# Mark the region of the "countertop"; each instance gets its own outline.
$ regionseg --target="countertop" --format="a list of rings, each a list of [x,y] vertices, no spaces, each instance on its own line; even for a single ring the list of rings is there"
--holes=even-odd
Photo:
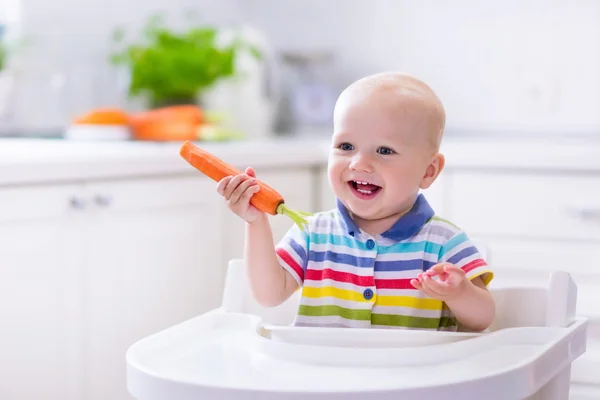
[[[41,139],[14,139],[2,138],[0,142],[0,185],[11,185],[52,182],[185,173],[194,171],[179,155],[180,142],[159,143],[155,142],[93,142]],[[510,169],[548,171],[553,170],[591,172],[600,172],[600,140],[580,139],[558,139],[480,138],[444,138],[442,150],[446,157],[446,168],[459,169]],[[198,142],[198,145],[240,168],[249,165],[256,167],[290,167],[302,165],[326,165],[330,143],[329,139],[324,137],[276,137],[271,139],[249,140],[230,142]]]

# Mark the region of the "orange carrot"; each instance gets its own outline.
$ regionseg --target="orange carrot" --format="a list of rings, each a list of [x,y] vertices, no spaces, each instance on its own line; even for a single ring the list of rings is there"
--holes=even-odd
[[[244,173],[210,153],[202,149],[187,140],[182,146],[180,150],[180,156],[191,165],[205,175],[217,182],[226,177]],[[253,206],[262,211],[271,215],[284,214],[289,217],[300,226],[306,223],[305,216],[309,216],[310,214],[289,209],[285,204],[284,199],[277,191],[265,183],[257,180],[260,190],[251,197],[250,202]]]
[[[128,125],[130,117],[125,111],[117,108],[100,108],[76,117],[73,122],[74,124],[83,125]]]

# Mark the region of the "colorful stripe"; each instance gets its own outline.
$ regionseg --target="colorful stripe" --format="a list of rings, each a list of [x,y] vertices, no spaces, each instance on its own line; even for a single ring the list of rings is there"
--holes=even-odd
[[[313,269],[309,269],[305,274],[305,280],[319,281],[326,280],[330,280],[338,282],[342,282],[351,283],[358,286],[371,286],[376,285],[376,281],[372,275],[364,276],[358,275],[351,273],[326,268],[321,270]]]
[[[291,257],[291,255],[282,248],[279,248],[275,250],[278,257],[279,256],[280,260],[290,269],[294,272],[297,280],[304,281],[304,271],[302,267]]]
[[[392,233],[404,234],[401,227],[395,226],[394,232],[374,237],[359,233],[351,236],[343,217],[337,209],[330,212],[317,214],[311,218],[306,233],[294,225],[277,246],[277,255],[281,265],[293,275],[302,287],[299,309],[295,324],[299,326],[327,326],[372,327],[443,330],[455,330],[458,322],[443,302],[428,297],[413,287],[410,282],[420,273],[441,262],[450,262],[463,269],[468,279],[481,276],[486,286],[493,277],[493,273],[473,243],[464,232],[451,223],[436,216],[427,219],[412,236],[399,240],[394,239]],[[370,240],[375,240],[375,246],[367,245]],[[417,221],[418,217],[412,216],[410,221]],[[418,213],[418,209],[410,211]]]

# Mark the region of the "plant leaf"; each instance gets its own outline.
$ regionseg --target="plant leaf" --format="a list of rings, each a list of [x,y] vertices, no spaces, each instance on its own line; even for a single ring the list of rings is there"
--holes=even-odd
[[[195,26],[179,34],[166,26],[164,15],[158,14],[149,18],[142,31],[143,40],[127,45],[123,51],[113,53],[110,59],[113,64],[124,64],[129,67],[131,75],[129,91],[130,96],[145,95],[153,102],[160,103],[180,99],[195,99],[198,94],[212,86],[219,80],[229,78],[236,74],[235,67],[237,53],[241,48],[248,47],[254,56],[261,56],[255,48],[246,45],[237,37],[230,46],[223,47],[217,43],[218,30],[211,26]]]

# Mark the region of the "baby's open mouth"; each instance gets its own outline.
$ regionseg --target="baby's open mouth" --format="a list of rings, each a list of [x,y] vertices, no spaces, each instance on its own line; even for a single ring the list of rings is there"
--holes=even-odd
[[[371,198],[377,194],[383,187],[364,181],[353,181],[348,182],[354,193],[360,198],[366,199]]]

